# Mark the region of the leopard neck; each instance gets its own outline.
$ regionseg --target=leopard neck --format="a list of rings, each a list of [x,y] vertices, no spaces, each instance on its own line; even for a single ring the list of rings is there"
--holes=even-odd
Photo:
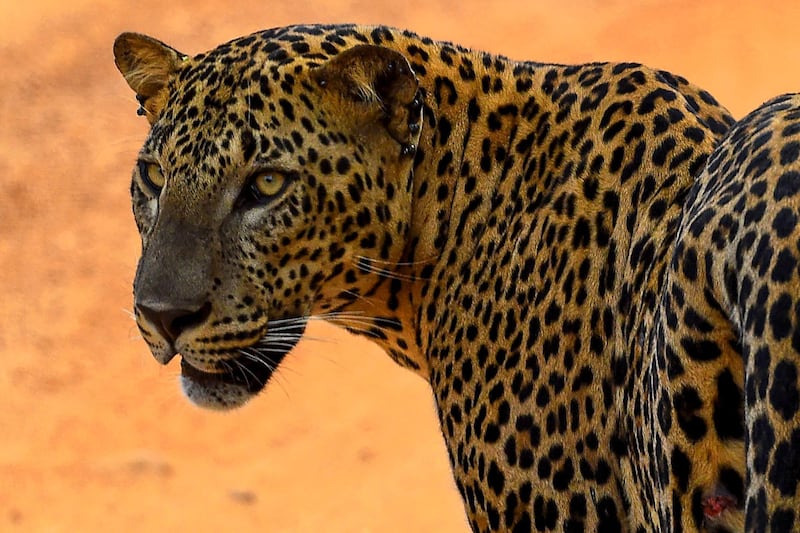
[[[463,234],[465,219],[472,212],[485,210],[507,172],[516,163],[512,150],[520,132],[520,110],[515,71],[531,69],[499,57],[477,52],[461,53],[449,60],[445,47],[440,49],[439,60],[430,59],[420,80],[425,96],[422,131],[414,167],[414,196],[406,261],[412,264],[429,264],[442,256],[449,243],[458,245],[466,252],[469,247],[469,236]]]
[[[426,343],[419,325],[431,278],[443,272],[454,249],[467,254],[472,242],[468,233],[463,233],[469,215],[488,209],[497,187],[514,158],[505,156],[517,137],[519,116],[522,111],[515,103],[528,88],[518,86],[516,82],[520,70],[531,70],[506,59],[420,38],[412,34],[398,32],[378,44],[395,50],[407,57],[416,75],[423,98],[422,121],[412,167],[412,196],[404,253],[396,263],[358,261],[362,272],[375,275],[374,284],[367,290],[341,295],[339,302],[322,309],[342,317],[328,320],[375,342],[398,363],[428,378]],[[469,199],[481,196],[481,205],[476,206]],[[371,30],[364,32],[374,40],[378,34]],[[486,139],[491,139],[491,153],[487,152]]]
[[[468,256],[494,201],[513,193],[498,188],[507,188],[506,175],[523,161],[513,153],[514,147],[535,127],[523,114],[538,112],[540,104],[528,94],[535,72],[532,64],[521,64],[487,54],[456,49],[440,43],[431,43],[423,49],[417,40],[407,46],[398,39],[393,42],[403,53],[410,54],[411,64],[417,75],[424,98],[422,125],[413,168],[413,196],[405,253],[396,265],[381,265],[384,279],[367,296],[349,303],[346,310],[373,317],[374,325],[367,335],[388,352],[395,361],[427,377],[426,343],[419,325],[422,316],[432,311],[422,308],[432,295],[432,277],[445,275],[447,265]],[[377,309],[375,303],[386,301],[389,312]],[[530,109],[523,109],[526,98]]]

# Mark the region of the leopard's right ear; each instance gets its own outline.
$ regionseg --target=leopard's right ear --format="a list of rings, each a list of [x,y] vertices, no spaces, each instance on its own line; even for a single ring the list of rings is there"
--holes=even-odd
[[[146,116],[150,124],[154,123],[158,118],[167,102],[168,96],[168,83],[180,64],[187,59],[186,55],[157,40],[145,35],[134,33],[123,33],[116,38],[113,48],[116,65],[128,84],[134,91],[140,104],[139,113]]]

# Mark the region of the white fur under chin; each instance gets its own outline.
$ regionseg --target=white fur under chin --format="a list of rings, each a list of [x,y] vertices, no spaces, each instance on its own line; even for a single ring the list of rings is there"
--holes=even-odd
[[[224,411],[234,409],[240,407],[249,401],[253,395],[248,392],[245,387],[226,383],[200,385],[191,379],[184,376],[180,376],[180,380],[181,390],[189,401],[199,407],[212,410]]]

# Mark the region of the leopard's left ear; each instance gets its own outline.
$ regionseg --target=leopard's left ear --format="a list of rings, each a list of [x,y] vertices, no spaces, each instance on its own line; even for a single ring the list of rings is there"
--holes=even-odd
[[[405,154],[418,141],[421,118],[422,97],[419,87],[419,83],[406,57],[398,52],[384,47],[372,45],[358,45],[340,53],[313,71],[312,76],[321,87],[338,92],[347,101],[353,103],[353,111],[372,117],[378,115],[391,136],[402,145]]]
[[[156,39],[138,33],[123,33],[116,38],[113,48],[116,65],[128,84],[134,91],[141,106],[138,113],[146,115],[149,122],[153,124],[158,118],[166,103],[168,96],[168,83],[180,64],[188,57]]]

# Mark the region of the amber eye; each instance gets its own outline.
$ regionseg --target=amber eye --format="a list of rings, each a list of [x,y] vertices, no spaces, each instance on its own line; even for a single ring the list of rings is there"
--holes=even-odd
[[[283,187],[284,177],[278,173],[269,171],[271,172],[264,172],[256,175],[253,181],[253,186],[258,193],[266,197],[270,197],[275,195],[280,192]]]
[[[145,186],[154,194],[159,194],[165,183],[165,179],[159,165],[153,162],[143,161],[139,160],[138,164],[140,177]]]
[[[238,205],[243,207],[265,205],[286,190],[287,186],[290,182],[291,175],[273,170],[263,170],[252,175],[245,185],[239,198]]]

